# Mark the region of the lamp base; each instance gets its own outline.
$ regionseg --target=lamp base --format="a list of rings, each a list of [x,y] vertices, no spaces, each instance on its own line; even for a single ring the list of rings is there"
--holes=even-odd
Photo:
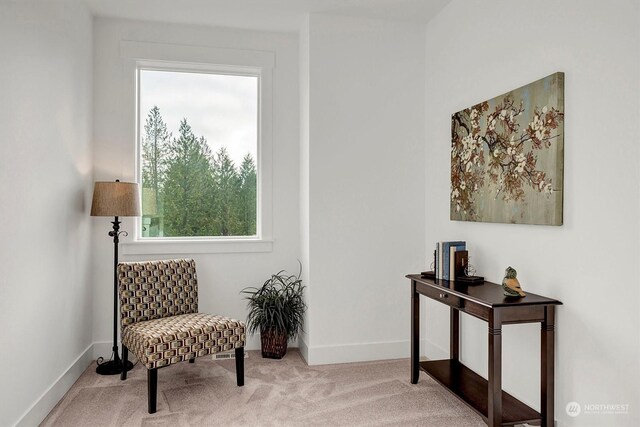
[[[117,375],[121,374],[122,370],[122,362],[119,358],[115,360],[111,360],[98,365],[96,369],[96,373],[103,375]],[[133,368],[133,364],[131,361],[127,361],[126,370],[129,371]]]

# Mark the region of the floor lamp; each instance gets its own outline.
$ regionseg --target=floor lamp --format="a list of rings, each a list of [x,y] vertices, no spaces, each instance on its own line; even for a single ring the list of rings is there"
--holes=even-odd
[[[104,362],[102,357],[98,359],[97,373],[103,375],[113,375],[122,373],[122,363],[119,355],[117,341],[118,315],[118,277],[117,273],[119,236],[127,236],[127,231],[120,231],[120,222],[118,218],[122,216],[140,216],[139,188],[137,183],[121,182],[117,180],[113,182],[95,182],[91,212],[91,216],[114,216],[113,229],[107,234],[113,238],[114,248],[114,277],[113,336],[113,354],[110,360]],[[127,371],[133,367],[132,362],[127,362]]]

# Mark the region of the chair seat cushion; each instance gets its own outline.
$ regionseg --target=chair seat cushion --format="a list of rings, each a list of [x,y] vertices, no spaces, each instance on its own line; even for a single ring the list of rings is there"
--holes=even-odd
[[[156,368],[210,354],[231,350],[235,348],[244,347],[246,338],[245,333],[245,323],[230,318],[200,313],[192,313],[139,322],[124,328],[122,336],[122,343],[149,369]]]

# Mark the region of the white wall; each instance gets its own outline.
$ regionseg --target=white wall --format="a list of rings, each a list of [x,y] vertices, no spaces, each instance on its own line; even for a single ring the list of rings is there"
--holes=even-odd
[[[524,290],[556,298],[565,304],[557,309],[556,360],[556,417],[558,425],[593,426],[634,426],[640,424],[640,343],[638,302],[640,293],[635,270],[639,259],[639,183],[640,52],[639,7],[636,1],[554,1],[520,2],[455,0],[428,24],[426,40],[426,114],[427,132],[426,241],[429,248],[438,240],[466,239],[479,273],[498,283],[509,264],[516,268]],[[455,222],[449,221],[450,155],[450,114],[558,71],[565,71],[565,138],[564,225],[559,227]],[[539,326],[505,326],[503,333],[503,386],[524,401],[539,409]],[[465,316],[462,325],[462,359],[475,370],[486,375],[486,324]],[[573,401],[584,404],[630,404],[629,415],[581,415],[573,419],[564,412],[567,403]],[[440,348],[448,348],[447,311],[430,304],[427,324],[436,325],[427,330],[427,338]]]
[[[261,285],[269,275],[282,269],[297,273],[299,253],[299,142],[298,55],[297,37],[291,34],[255,32],[217,28],[153,23],[99,18],[95,20],[94,131],[95,180],[134,180],[134,160],[133,119],[128,112],[136,94],[127,92],[130,86],[120,54],[120,44],[122,40],[250,50],[269,51],[274,53],[276,63],[273,75],[273,251],[265,253],[191,254],[175,254],[139,256],[121,256],[121,260],[161,259],[172,257],[194,257],[198,269],[200,310],[244,319],[246,315],[246,304],[239,292],[245,287]],[[94,308],[94,340],[105,344],[96,346],[96,353],[109,351],[112,334],[112,276],[113,244],[107,233],[111,226],[108,218],[94,220],[93,235],[93,281],[95,289]],[[123,230],[133,231],[132,220],[125,218]],[[251,339],[249,348],[256,348],[256,341]]]
[[[0,6],[0,51],[2,58],[0,69],[0,192],[1,207],[0,221],[0,256],[4,265],[0,287],[0,341],[3,347],[0,359],[0,425],[12,425],[21,420],[24,425],[37,425],[90,362],[90,354],[87,350],[92,341],[90,267],[90,221],[89,212],[92,184],[91,137],[91,57],[92,23],[90,15],[83,7],[64,3],[3,2]]]
[[[314,364],[406,357],[409,353],[409,284],[403,275],[419,270],[423,264],[425,171],[424,166],[424,27],[404,24],[319,14],[312,14],[303,29],[302,44],[309,47],[301,68],[307,72],[301,79],[303,121],[308,122],[308,136],[303,130],[303,193],[307,192],[308,206],[303,207],[303,243],[305,256],[310,258],[307,329],[304,345],[308,362]]]
[[[310,299],[309,277],[312,266],[309,249],[310,244],[309,239],[309,153],[310,91],[310,21],[308,16],[302,24],[299,39],[300,83],[299,87],[300,105],[300,180],[299,184],[300,198],[300,254],[301,260],[305,267],[303,271],[302,280],[305,285],[304,300],[308,303]],[[309,360],[308,350],[309,334],[311,329],[310,308],[304,314],[304,326],[299,338],[299,348],[305,360]]]

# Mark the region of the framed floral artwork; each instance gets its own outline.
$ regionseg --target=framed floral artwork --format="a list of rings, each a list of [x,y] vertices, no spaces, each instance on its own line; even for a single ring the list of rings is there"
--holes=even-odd
[[[564,87],[564,73],[559,72],[453,114],[451,124],[451,177],[450,220],[527,224],[562,225],[563,217]]]

